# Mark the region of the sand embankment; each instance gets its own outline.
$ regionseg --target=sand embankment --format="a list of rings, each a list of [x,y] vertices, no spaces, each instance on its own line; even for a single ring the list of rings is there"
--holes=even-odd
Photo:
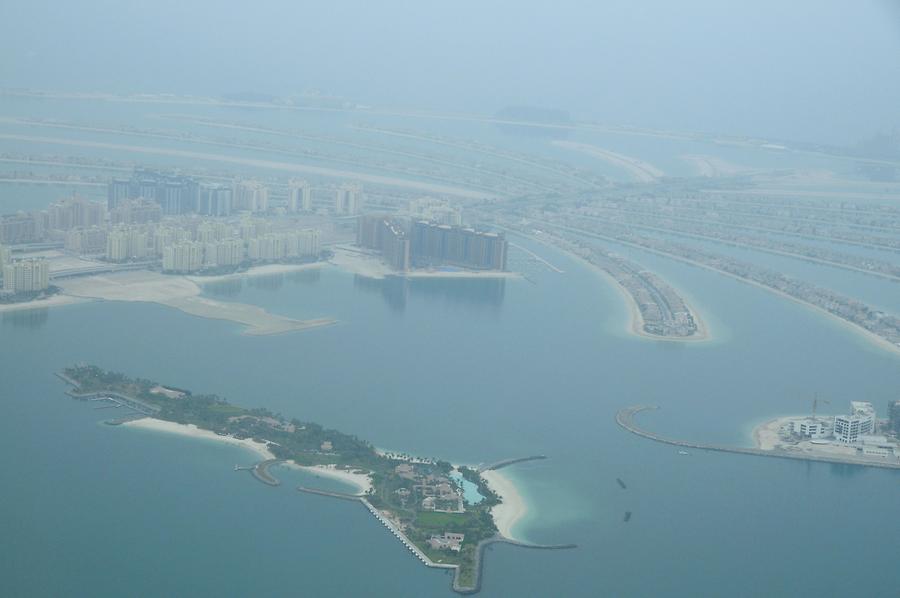
[[[255,266],[245,271],[230,274],[205,276],[203,275],[187,275],[183,277],[200,285],[207,283],[211,283],[263,276],[286,274],[301,271],[319,268],[323,266],[326,262],[311,262],[313,263],[295,264],[268,264],[260,266]]]
[[[605,161],[611,165],[626,171],[638,182],[651,183],[664,176],[664,172],[649,163],[634,157],[621,154],[591,145],[582,143],[558,140],[552,143],[559,147],[582,152]]]
[[[244,333],[250,335],[269,335],[304,330],[334,324],[336,320],[324,318],[301,321],[270,313],[259,307],[247,304],[224,302],[200,296],[200,285],[184,276],[170,276],[148,271],[130,271],[117,273],[68,279],[57,282],[66,295],[83,298],[113,301],[140,302],[151,302],[174,308],[191,315],[212,319],[221,319],[245,325]]]
[[[244,448],[253,452],[262,460],[271,460],[276,458],[269,449],[267,444],[248,439],[238,439],[231,436],[222,436],[208,430],[201,429],[192,424],[184,424],[147,417],[126,422],[121,425],[137,428],[175,434],[188,437],[215,441]]]
[[[329,262],[342,270],[368,278],[380,279],[397,274],[385,264],[379,256],[372,255],[351,247],[337,245],[332,247],[333,255]]]
[[[0,313],[37,309],[56,307],[84,302],[89,300],[88,299],[61,294],[57,294],[44,299],[30,301],[18,303],[0,304]]]
[[[486,480],[491,489],[500,496],[502,503],[491,508],[491,513],[500,534],[509,539],[522,541],[514,533],[515,526],[526,514],[528,510],[525,502],[515,485],[510,479],[497,470],[488,470],[481,473],[482,478]]]
[[[746,173],[748,169],[734,164],[718,157],[714,156],[694,154],[687,154],[680,156],[683,160],[691,164],[699,176],[706,177],[725,177],[734,176],[742,173]]]

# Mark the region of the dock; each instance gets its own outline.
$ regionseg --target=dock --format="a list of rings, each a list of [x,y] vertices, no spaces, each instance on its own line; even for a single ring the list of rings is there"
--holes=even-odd
[[[619,426],[636,435],[658,442],[679,447],[707,451],[711,451],[776,458],[828,463],[864,466],[896,470],[900,469],[900,463],[881,462],[857,458],[833,455],[818,455],[806,452],[795,452],[777,449],[770,450],[686,441],[674,439],[645,430],[637,425],[634,421],[634,416],[645,411],[658,410],[659,406],[647,405],[638,405],[622,409],[616,413],[616,421]]]
[[[478,468],[479,473],[487,471],[496,470],[519,463],[530,461],[547,459],[547,455],[535,455],[526,457],[512,458],[499,461]]]
[[[269,468],[284,461],[277,459],[272,459],[259,462],[250,469],[252,475],[259,481],[270,486],[279,486],[281,482],[269,473]]]

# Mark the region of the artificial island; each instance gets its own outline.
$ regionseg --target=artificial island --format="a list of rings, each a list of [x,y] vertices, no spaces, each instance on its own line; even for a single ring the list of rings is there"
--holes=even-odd
[[[861,401],[851,401],[849,413],[832,416],[816,415],[819,399],[815,399],[812,414],[774,418],[756,426],[753,431],[754,447],[733,446],[676,439],[647,430],[634,421],[638,414],[658,409],[658,406],[640,405],[623,408],[616,414],[616,421],[621,427],[635,435],[678,447],[730,453],[894,469],[900,469],[900,401],[890,402],[888,419],[879,419],[872,403]]]
[[[381,451],[358,437],[297,419],[287,419],[264,408],[242,408],[214,394],[200,394],[148,380],[129,377],[91,365],[75,365],[57,375],[74,388],[67,393],[77,399],[102,403],[98,408],[122,408],[130,414],[106,422],[115,425],[139,425],[220,439],[255,450],[263,460],[251,467],[234,466],[236,470],[249,470],[258,481],[271,486],[281,485],[270,469],[278,465],[304,469],[320,475],[334,477],[358,486],[359,492],[352,494],[299,486],[300,492],[361,502],[424,566],[454,570],[453,590],[466,595],[480,591],[484,548],[491,543],[503,542],[530,548],[557,549],[574,548],[574,545],[539,545],[519,541],[501,533],[495,518],[504,497],[492,487],[492,472],[515,463],[547,458],[541,455],[510,459],[478,467],[455,465],[439,459],[425,459]]]

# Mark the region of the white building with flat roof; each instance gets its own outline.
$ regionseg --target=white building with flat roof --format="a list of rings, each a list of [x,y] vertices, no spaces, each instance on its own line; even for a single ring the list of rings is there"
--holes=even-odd
[[[792,432],[804,438],[824,438],[832,435],[832,427],[825,421],[809,418],[805,419],[797,420],[792,420]]]
[[[833,432],[836,441],[845,444],[856,444],[860,442],[860,437],[873,434],[875,429],[876,412],[873,405],[869,402],[851,401],[851,414],[835,416]]]

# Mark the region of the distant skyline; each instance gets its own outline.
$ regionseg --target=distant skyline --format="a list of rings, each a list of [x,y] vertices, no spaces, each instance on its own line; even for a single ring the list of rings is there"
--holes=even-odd
[[[0,86],[62,90],[218,94],[247,91],[284,95],[317,88],[366,104],[491,113],[511,104],[569,110],[574,117],[615,123],[850,144],[900,124],[900,7],[888,0],[851,3],[823,1],[728,3],[708,1],[623,3],[558,2],[546,4],[454,2],[446,3],[340,1],[311,7],[275,0],[247,4],[181,1],[127,2],[88,0],[79,3],[7,2],[0,10]]]

